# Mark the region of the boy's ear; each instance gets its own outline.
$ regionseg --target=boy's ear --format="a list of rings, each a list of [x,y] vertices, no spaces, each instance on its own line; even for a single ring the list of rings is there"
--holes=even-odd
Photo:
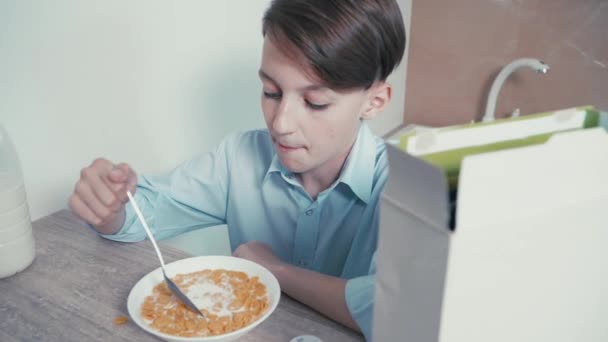
[[[365,109],[361,116],[361,119],[368,120],[373,118],[382,111],[383,111],[390,101],[392,94],[392,89],[391,85],[385,82],[377,82],[370,88],[368,92],[369,95],[366,105]]]

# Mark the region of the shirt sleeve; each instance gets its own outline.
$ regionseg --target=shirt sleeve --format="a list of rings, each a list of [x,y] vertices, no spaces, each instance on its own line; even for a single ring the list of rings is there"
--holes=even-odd
[[[351,315],[359,327],[364,336],[367,341],[371,341],[372,335],[373,312],[375,283],[375,259],[376,253],[374,253],[368,275],[366,275],[350,279],[346,282],[345,295],[346,303]]]
[[[239,143],[241,134],[235,133],[225,138],[215,151],[203,154],[180,165],[170,172],[156,176],[138,176],[137,190],[134,196],[151,231],[157,239],[166,239],[196,229],[225,223],[230,176],[230,160]],[[146,234],[131,206],[127,202],[125,224],[117,233],[108,235],[101,234],[102,237],[112,240],[126,242],[140,241],[146,239]]]

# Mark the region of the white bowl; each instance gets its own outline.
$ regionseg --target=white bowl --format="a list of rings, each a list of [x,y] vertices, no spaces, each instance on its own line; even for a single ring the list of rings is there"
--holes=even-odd
[[[32,231],[30,230],[29,232],[16,239],[4,244],[0,244],[0,279],[10,276],[27,268],[32,262],[35,256],[35,246]]]
[[[200,256],[180,260],[166,265],[167,274],[172,277],[178,274],[197,272],[204,269],[222,269],[245,272],[249,277],[258,276],[261,283],[265,285],[269,302],[268,310],[256,321],[242,328],[232,332],[220,335],[204,337],[182,337],[165,334],[158,331],[149,326],[141,317],[141,307],[146,297],[152,294],[153,288],[164,280],[160,267],[146,275],[135,284],[128,297],[127,309],[132,320],[140,327],[149,333],[168,341],[189,342],[223,342],[232,341],[242,336],[269,317],[279,303],[281,291],[277,280],[272,273],[262,266],[249,260],[228,256]]]
[[[4,212],[0,212],[0,230],[6,229],[4,227],[9,227],[14,225],[26,218],[30,219],[29,218],[29,212],[27,202],[23,200],[23,203],[11,210]]]
[[[32,228],[31,227],[31,223],[29,217],[27,217],[16,224],[9,227],[0,227],[0,246],[7,243],[11,242],[27,233],[31,232]]]

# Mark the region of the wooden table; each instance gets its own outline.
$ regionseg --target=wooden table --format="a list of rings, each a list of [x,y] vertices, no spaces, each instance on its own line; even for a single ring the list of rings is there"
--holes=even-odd
[[[128,316],[126,305],[128,294],[137,281],[158,266],[158,260],[149,241],[134,243],[122,243],[110,241],[102,238],[67,211],[63,210],[32,223],[36,245],[36,258],[31,266],[21,273],[5,279],[0,279],[0,341],[159,341],[156,337],[147,333],[131,322],[118,326],[112,322],[116,316]],[[351,341],[364,341],[360,335],[320,315],[283,294],[280,302],[275,311],[268,319],[238,341],[286,342],[299,335],[314,335],[326,342]],[[166,263],[190,256],[161,243],[161,247]]]

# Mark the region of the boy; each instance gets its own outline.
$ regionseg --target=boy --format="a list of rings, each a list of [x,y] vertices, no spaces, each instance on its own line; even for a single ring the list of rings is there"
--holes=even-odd
[[[364,122],[382,111],[391,98],[391,86],[384,81],[401,60],[405,46],[405,33],[399,8],[395,0],[274,0],[263,17],[264,47],[259,75],[263,86],[262,105],[267,129],[236,133],[225,138],[216,150],[186,162],[167,174],[155,177],[137,176],[126,163],[117,165],[100,158],[82,170],[69,205],[74,213],[94,226],[103,237],[119,241],[139,241],[145,239],[145,233],[126,203],[126,190],[136,191],[136,199],[156,236],[161,239],[189,231],[196,227],[227,224],[233,255],[255,261],[273,272],[285,293],[339,322],[363,333],[368,340],[371,336],[374,269],[372,260],[376,247],[379,212],[379,196],[387,179],[388,165],[382,140],[374,136]]]

